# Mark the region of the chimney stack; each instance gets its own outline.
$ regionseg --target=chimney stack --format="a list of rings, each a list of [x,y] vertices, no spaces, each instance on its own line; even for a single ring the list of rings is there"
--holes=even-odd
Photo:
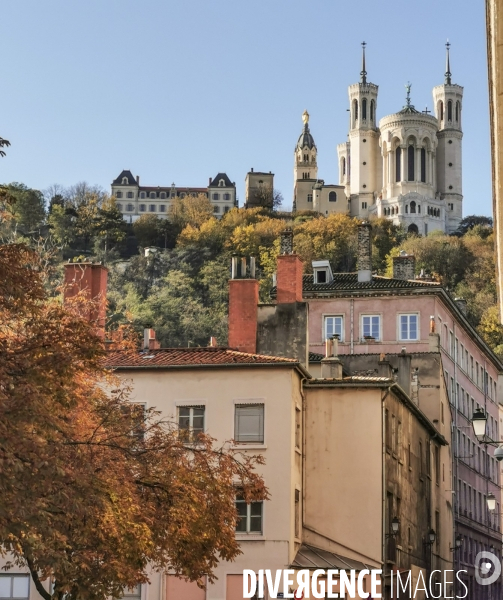
[[[322,359],[321,364],[321,377],[324,379],[334,379],[341,380],[343,377],[343,365],[337,354],[338,348],[338,341],[336,337],[326,340],[325,358]]]
[[[358,282],[370,282],[372,279],[372,261],[371,226],[369,222],[363,221],[358,227],[358,251],[357,260]]]
[[[276,299],[278,304],[298,302],[302,302],[302,286],[303,264],[299,256],[293,253],[293,232],[289,227],[281,233],[280,242],[280,254],[277,259],[277,274],[276,281],[277,295]]]
[[[401,251],[399,256],[393,257],[393,278],[400,280],[415,280],[415,258],[413,255],[409,255],[405,252]]]
[[[146,351],[160,348],[160,342],[156,340],[156,335],[154,330],[149,328],[144,328],[144,340],[143,347],[144,351]]]
[[[247,262],[245,258],[239,260],[237,256],[232,256],[232,272],[229,284],[229,312],[228,323],[229,327],[228,342],[229,347],[248,353],[256,353],[257,323],[257,311],[259,292],[259,284],[255,276],[255,258],[250,259],[249,268],[247,268]]]
[[[81,294],[87,305],[83,307],[81,314],[83,318],[96,325],[99,335],[104,338],[106,315],[106,302],[107,280],[108,269],[100,263],[90,263],[83,262],[79,263],[68,263],[65,265],[64,288],[64,303],[80,294]]]
[[[136,181],[139,186],[140,183],[140,177],[138,174],[136,177]]]

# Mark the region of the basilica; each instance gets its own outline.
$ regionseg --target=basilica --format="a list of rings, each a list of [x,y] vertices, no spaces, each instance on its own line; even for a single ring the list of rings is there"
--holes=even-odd
[[[462,105],[463,87],[452,83],[448,42],[446,48],[446,67],[444,84],[433,87],[434,115],[427,110],[420,112],[413,106],[410,96],[411,87],[408,83],[405,105],[396,113],[377,119],[378,86],[368,81],[365,60],[365,43],[363,43],[362,66],[359,82],[349,86],[350,127],[347,140],[337,146],[339,173],[338,184],[328,185],[318,177],[317,148],[309,127],[309,115],[306,110],[303,115],[304,126],[295,149],[293,211],[313,210],[326,215],[336,212],[348,212],[352,216],[366,219],[373,216],[390,218],[396,225],[402,225],[407,231],[423,235],[437,229],[450,234],[456,230],[462,217]]]

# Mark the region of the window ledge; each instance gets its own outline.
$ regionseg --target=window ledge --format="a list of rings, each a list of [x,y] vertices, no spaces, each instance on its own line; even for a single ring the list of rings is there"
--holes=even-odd
[[[253,444],[239,443],[235,443],[232,445],[232,449],[246,450],[267,449],[267,445],[263,444]]]
[[[260,534],[248,533],[250,534],[242,533],[236,533],[236,540],[239,541],[265,541],[266,539],[265,535]]]

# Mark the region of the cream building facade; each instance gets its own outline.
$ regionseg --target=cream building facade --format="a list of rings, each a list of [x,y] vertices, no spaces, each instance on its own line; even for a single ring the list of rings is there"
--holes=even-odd
[[[316,144],[308,126],[309,114],[304,113],[304,128],[295,149],[294,186],[294,210],[312,209],[324,214],[347,211],[354,217],[367,218],[375,216],[388,218],[408,231],[424,235],[435,229],[450,233],[456,230],[462,218],[462,110],[463,88],[452,82],[449,48],[447,43],[445,81],[433,89],[434,115],[427,110],[419,112],[410,101],[411,84],[407,85],[406,103],[400,111],[377,120],[378,86],[367,80],[364,43],[360,82],[349,86],[350,127],[347,141],[337,146],[339,173],[338,185],[327,185],[318,177]]]

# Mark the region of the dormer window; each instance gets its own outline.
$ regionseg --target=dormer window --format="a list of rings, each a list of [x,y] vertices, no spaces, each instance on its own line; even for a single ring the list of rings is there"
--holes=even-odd
[[[225,181],[222,179],[220,179],[218,183],[218,186],[221,187],[225,187]]]
[[[156,192],[150,192],[150,198],[156,198]]]
[[[325,284],[333,282],[333,275],[332,270],[330,264],[328,260],[324,260],[320,261],[312,261],[314,283],[319,284]]]
[[[127,177],[123,177],[122,180],[122,185],[128,185],[129,181],[128,183],[128,179]]]

